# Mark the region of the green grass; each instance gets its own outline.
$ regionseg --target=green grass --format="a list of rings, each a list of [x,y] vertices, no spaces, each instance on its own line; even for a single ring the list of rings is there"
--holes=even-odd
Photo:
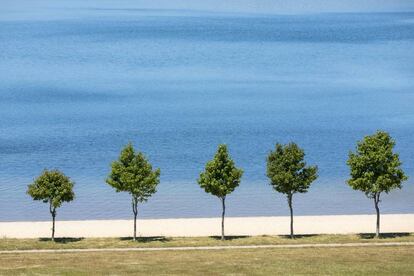
[[[245,236],[227,237],[227,240],[222,241],[217,237],[178,238],[158,237],[139,238],[136,243],[130,238],[68,238],[58,239],[54,243],[47,238],[41,239],[14,239],[0,238],[0,250],[15,250],[38,249],[85,248],[115,248],[138,247],[165,247],[188,246],[203,246],[226,245],[252,245],[275,244],[324,243],[343,243],[366,242],[391,242],[414,241],[414,234],[406,233],[398,233],[393,234],[384,234],[382,238],[378,239],[373,238],[373,234],[345,235],[312,235],[298,236],[293,240],[285,236],[257,236],[251,237]]]
[[[199,275],[273,275],[281,274],[328,275],[414,275],[414,246],[381,247],[323,248],[269,249],[235,249],[196,251],[123,252],[94,252],[74,253],[0,254],[0,275],[103,275],[116,275],[133,274],[150,275],[154,274]]]

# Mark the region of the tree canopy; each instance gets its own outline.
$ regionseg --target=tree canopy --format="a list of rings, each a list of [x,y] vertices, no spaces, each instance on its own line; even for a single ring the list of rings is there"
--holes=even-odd
[[[72,201],[76,197],[73,191],[74,183],[68,177],[58,170],[44,170],[40,176],[34,180],[32,184],[28,185],[27,193],[35,200],[41,200],[46,203],[50,203],[51,207],[56,209],[56,208],[60,207],[63,202],[68,202]]]
[[[303,193],[307,192],[311,184],[317,177],[317,173],[318,169],[317,166],[307,166],[304,160],[305,152],[294,143],[290,143],[286,145],[282,145],[277,143],[274,151],[270,152],[267,159],[267,175],[270,179],[270,183],[277,192],[286,194]]]
[[[113,162],[111,166],[111,172],[106,181],[109,185],[115,188],[117,192],[121,192],[121,191],[130,193],[138,202],[142,202],[148,200],[149,197],[156,192],[157,185],[159,184],[160,169],[153,170],[151,165],[143,153],[139,152],[136,155],[133,146],[130,142],[122,151],[118,160]]]
[[[201,173],[198,182],[201,188],[203,188],[206,192],[216,196],[222,198],[234,191],[236,187],[240,184],[240,180],[243,174],[243,170],[236,167],[227,150],[227,146],[222,144],[223,145],[219,145],[217,152],[212,160],[206,164],[205,171]]]
[[[378,194],[383,192],[387,193],[396,188],[401,188],[402,182],[408,179],[401,168],[401,162],[397,153],[393,153],[393,149],[395,145],[395,141],[391,138],[389,134],[383,131],[377,131],[374,135],[366,136],[363,140],[358,142],[356,152],[350,152],[347,164],[349,165],[351,178],[347,182],[353,189],[363,191],[369,198],[373,198]]]

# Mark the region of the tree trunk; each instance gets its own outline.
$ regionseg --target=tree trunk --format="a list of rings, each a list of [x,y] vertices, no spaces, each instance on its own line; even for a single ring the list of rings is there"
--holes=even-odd
[[[55,241],[55,214],[52,214],[52,221],[53,219],[52,228],[52,241]]]
[[[221,231],[221,240],[224,240],[225,239],[224,232],[224,225],[225,209],[225,197],[220,198],[222,199],[222,216]]]
[[[137,224],[136,219],[137,221],[137,215],[138,211],[137,208],[137,204],[138,202],[136,198],[132,198],[132,206],[134,217],[134,226],[133,241],[136,241],[136,234]]]
[[[55,239],[55,222],[56,212],[56,208],[54,207],[52,207],[52,202],[50,202],[50,207],[49,205],[50,212],[52,216],[52,232],[51,239],[54,243]]]
[[[290,211],[290,238],[293,239],[294,239],[293,220],[293,215],[292,198],[293,195],[292,194],[288,194],[288,203]]]
[[[380,212],[379,207],[380,197],[380,193],[374,195],[374,201],[376,212],[376,233],[375,237],[378,238],[380,237]]]

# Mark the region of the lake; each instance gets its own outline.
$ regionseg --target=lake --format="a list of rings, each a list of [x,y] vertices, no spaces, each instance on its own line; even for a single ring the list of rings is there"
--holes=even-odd
[[[346,162],[349,151],[354,149],[357,141],[379,129],[388,131],[397,141],[396,149],[410,178],[401,189],[383,197],[381,207],[382,213],[414,213],[414,13],[334,13],[290,15],[206,12],[187,10],[173,10],[90,8],[84,6],[31,12],[23,9],[0,11],[0,221],[46,220],[50,217],[46,203],[35,202],[25,193],[28,185],[45,168],[59,168],[75,181],[76,200],[58,209],[58,219],[107,219],[132,217],[129,194],[117,193],[105,183],[111,161],[117,158],[122,147],[130,141],[147,155],[154,166],[161,169],[161,182],[155,195],[139,208],[139,216],[146,218],[209,217],[220,216],[220,201],[199,188],[196,179],[207,161],[212,158],[219,143],[226,143],[237,165],[245,170],[241,184],[227,199],[227,216],[257,216],[288,215],[287,201],[284,196],[273,191],[265,175],[266,156],[276,143],[294,141],[304,148],[308,163],[319,165],[319,176],[307,194],[294,195],[294,212],[299,215],[340,214],[365,214],[374,212],[374,204],[363,193],[354,191],[346,185],[349,172]]]

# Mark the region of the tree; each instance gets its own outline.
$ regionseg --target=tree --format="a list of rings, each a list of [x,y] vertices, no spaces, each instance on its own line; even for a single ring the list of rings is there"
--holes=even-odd
[[[139,152],[136,155],[133,146],[130,142],[121,152],[118,160],[111,163],[111,171],[106,181],[109,185],[116,189],[116,192],[128,192],[132,198],[132,208],[134,216],[134,229],[133,240],[136,241],[136,222],[138,211],[138,203],[147,201],[149,197],[156,192],[156,188],[159,183],[160,169],[153,170],[152,166],[146,158],[143,153]]]
[[[225,206],[225,200],[227,195],[234,191],[235,188],[240,184],[240,180],[242,176],[243,172],[241,169],[236,168],[234,162],[229,155],[226,145],[218,145],[218,150],[213,159],[206,164],[205,171],[201,173],[198,182],[201,188],[203,188],[206,192],[218,197],[221,201],[222,205],[221,240],[224,240],[224,228]]]
[[[270,183],[277,192],[282,193],[286,195],[290,211],[290,216],[291,220],[290,225],[290,237],[294,239],[293,222],[293,209],[292,204],[294,193],[306,193],[308,190],[312,182],[318,177],[317,173],[318,169],[317,166],[306,166],[306,162],[304,160],[305,152],[294,143],[290,143],[286,145],[282,145],[277,143],[274,151],[270,152],[267,158],[267,175],[270,179]]]
[[[63,173],[58,170],[44,170],[42,173],[32,184],[28,185],[27,193],[35,200],[41,200],[45,203],[49,203],[49,210],[52,216],[52,236],[51,234],[52,241],[54,241],[55,231],[55,227],[56,209],[60,207],[63,202],[69,202],[73,200],[75,196],[73,190],[74,182],[71,181],[69,177],[65,176]]]
[[[355,190],[359,190],[364,192],[368,198],[373,199],[376,212],[376,237],[380,236],[380,214],[379,205],[381,193],[389,193],[391,190],[402,187],[402,182],[408,179],[401,168],[401,163],[399,159],[399,155],[393,152],[395,142],[388,133],[382,131],[378,131],[373,135],[364,137],[364,139],[357,144],[356,152],[350,152],[347,163],[350,168],[350,179],[346,182]]]

